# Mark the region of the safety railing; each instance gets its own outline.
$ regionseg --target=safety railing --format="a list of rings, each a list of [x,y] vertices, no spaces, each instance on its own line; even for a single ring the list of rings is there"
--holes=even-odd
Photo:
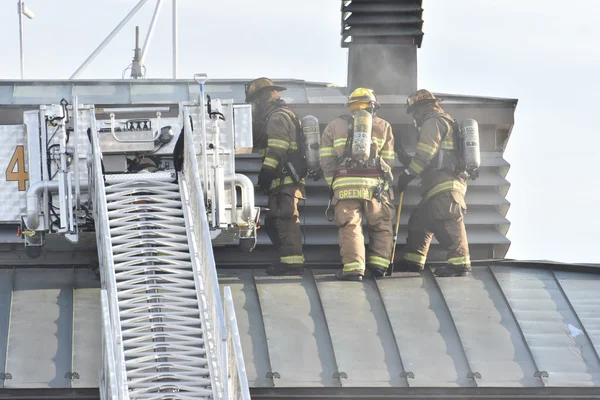
[[[206,350],[211,364],[211,377],[215,391],[227,398],[225,381],[227,376],[226,346],[223,345],[226,338],[226,329],[217,277],[212,245],[203,194],[192,130],[188,111],[185,107],[183,111],[184,131],[184,161],[182,171],[184,176],[183,183],[186,193],[189,197],[191,234],[196,238],[192,242],[199,245],[199,249],[191,249],[199,270],[195,273],[199,289],[198,293],[206,331],[210,338],[207,345],[216,347]]]
[[[240,338],[231,290],[228,285],[224,290],[225,313],[227,328],[227,344],[228,366],[228,391],[230,398],[242,400],[250,400],[250,395]]]
[[[185,200],[189,201],[191,233],[195,238],[193,242],[198,244],[199,248],[191,250],[199,268],[196,275],[202,311],[206,314],[203,320],[206,325],[206,331],[211,337],[210,344],[216,347],[208,353],[211,364],[211,377],[218,393],[226,399],[249,399],[249,393],[237,327],[231,325],[235,320],[235,314],[232,307],[226,320],[220,293],[208,221],[200,172],[205,169],[199,168],[193,133],[191,126],[188,109],[184,106],[182,112],[184,127],[184,160],[182,170],[184,176],[183,183]],[[238,345],[234,345],[236,335],[238,339]],[[207,162],[206,157],[202,159]]]
[[[114,352],[114,341],[111,328],[108,296],[106,290],[102,288],[101,293],[102,323],[104,341],[102,341],[102,368],[100,372],[100,386],[101,400],[115,398],[116,392],[118,394]]]
[[[103,328],[105,351],[103,355],[103,365],[106,369],[104,373],[105,383],[105,392],[108,399],[129,399],[126,379],[125,358],[122,349],[122,337],[121,328],[118,318],[117,291],[111,240],[108,222],[108,214],[102,169],[102,154],[100,148],[95,121],[94,111],[90,109],[91,115],[91,161],[92,167],[89,172],[90,193],[93,203],[93,212],[99,259],[102,273],[101,278],[102,289],[105,294],[106,302],[105,306],[108,312],[103,319]]]

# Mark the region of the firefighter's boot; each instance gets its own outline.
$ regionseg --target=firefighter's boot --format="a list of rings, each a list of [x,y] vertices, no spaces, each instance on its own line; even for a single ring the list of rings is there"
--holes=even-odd
[[[445,266],[436,268],[434,272],[435,275],[441,277],[453,277],[466,276],[470,274],[471,270],[471,266],[463,265],[458,266],[454,265],[447,265]]]
[[[371,265],[367,264],[367,270],[371,272],[371,275],[375,278],[377,278],[384,277],[387,271],[387,269],[377,265]]]
[[[335,275],[335,279],[337,280],[350,281],[354,281],[358,282],[362,281],[363,277],[360,275],[354,275],[344,274],[343,271],[338,271]]]
[[[302,275],[304,271],[304,264],[288,264],[279,262],[274,264],[267,267],[266,272],[269,275],[275,276],[292,275]]]
[[[413,272],[420,273],[423,271],[424,267],[425,266],[421,265],[405,261],[406,260],[402,260],[395,264],[394,269],[395,272]]]

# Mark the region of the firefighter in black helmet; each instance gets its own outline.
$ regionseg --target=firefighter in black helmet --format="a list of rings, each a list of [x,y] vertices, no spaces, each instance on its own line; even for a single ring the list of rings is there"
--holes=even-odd
[[[298,151],[297,130],[300,124],[296,115],[280,97],[280,92],[286,90],[286,87],[275,85],[273,81],[264,77],[253,80],[246,85],[246,103],[252,104],[253,124],[253,147],[258,150],[264,160],[258,178],[258,185],[268,196],[268,212],[265,219],[266,230],[272,242],[279,249],[279,262],[268,267],[266,272],[271,275],[302,275],[304,267],[304,260],[298,206],[298,201],[305,198],[304,178],[296,183],[285,171],[285,165],[292,152]]]
[[[465,179],[457,175],[458,149],[455,137],[456,127],[453,120],[440,106],[440,101],[431,92],[421,89],[409,96],[407,102],[407,113],[413,117],[419,132],[419,140],[416,153],[398,179],[398,189],[402,192],[413,179],[420,175],[422,200],[409,219],[407,244],[402,253],[402,259],[396,270],[423,271],[432,237],[435,235],[440,244],[447,250],[447,264],[434,270],[437,276],[459,276],[468,274],[471,269],[468,244],[464,221],[464,214],[466,210],[465,196],[467,188]]]

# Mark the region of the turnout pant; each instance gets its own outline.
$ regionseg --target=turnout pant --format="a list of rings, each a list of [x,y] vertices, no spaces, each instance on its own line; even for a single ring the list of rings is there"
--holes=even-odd
[[[340,250],[343,266],[343,273],[349,275],[364,275],[366,265],[376,266],[386,269],[389,265],[393,244],[393,218],[395,210],[393,206],[386,197],[381,203],[375,199],[370,200],[354,199],[341,199],[334,205],[335,213],[335,222],[338,227]],[[366,218],[369,241],[369,247],[366,258],[362,223],[363,219],[363,212]]]
[[[304,258],[302,248],[302,235],[300,225],[298,206],[298,198],[283,192],[269,194],[268,203],[269,210],[265,218],[266,230],[272,242],[279,252],[280,258],[280,262],[284,264],[304,264]]]
[[[424,267],[433,234],[447,252],[447,265],[464,266],[470,266],[470,261],[467,237],[464,222],[464,211],[454,197],[461,195],[448,191],[435,196],[426,201],[422,201],[412,213],[409,220],[407,244],[403,251],[403,262],[413,264]]]

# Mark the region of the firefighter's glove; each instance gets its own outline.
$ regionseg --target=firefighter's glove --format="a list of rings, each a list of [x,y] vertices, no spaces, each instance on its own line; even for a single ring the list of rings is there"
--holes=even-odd
[[[258,176],[258,185],[262,191],[267,195],[269,191],[271,186],[272,181],[276,178],[276,171],[271,168],[263,166]]]
[[[404,192],[409,183],[417,176],[411,174],[411,172],[407,169],[406,169],[399,175],[398,179],[398,183],[397,184],[399,192]]]
[[[309,175],[310,176],[311,176],[314,182],[319,181],[323,176],[322,170],[320,169],[316,169],[318,170],[311,171]]]
[[[405,167],[407,167],[410,163],[412,161],[412,157],[402,149],[397,149],[397,156],[400,161],[403,165]]]

